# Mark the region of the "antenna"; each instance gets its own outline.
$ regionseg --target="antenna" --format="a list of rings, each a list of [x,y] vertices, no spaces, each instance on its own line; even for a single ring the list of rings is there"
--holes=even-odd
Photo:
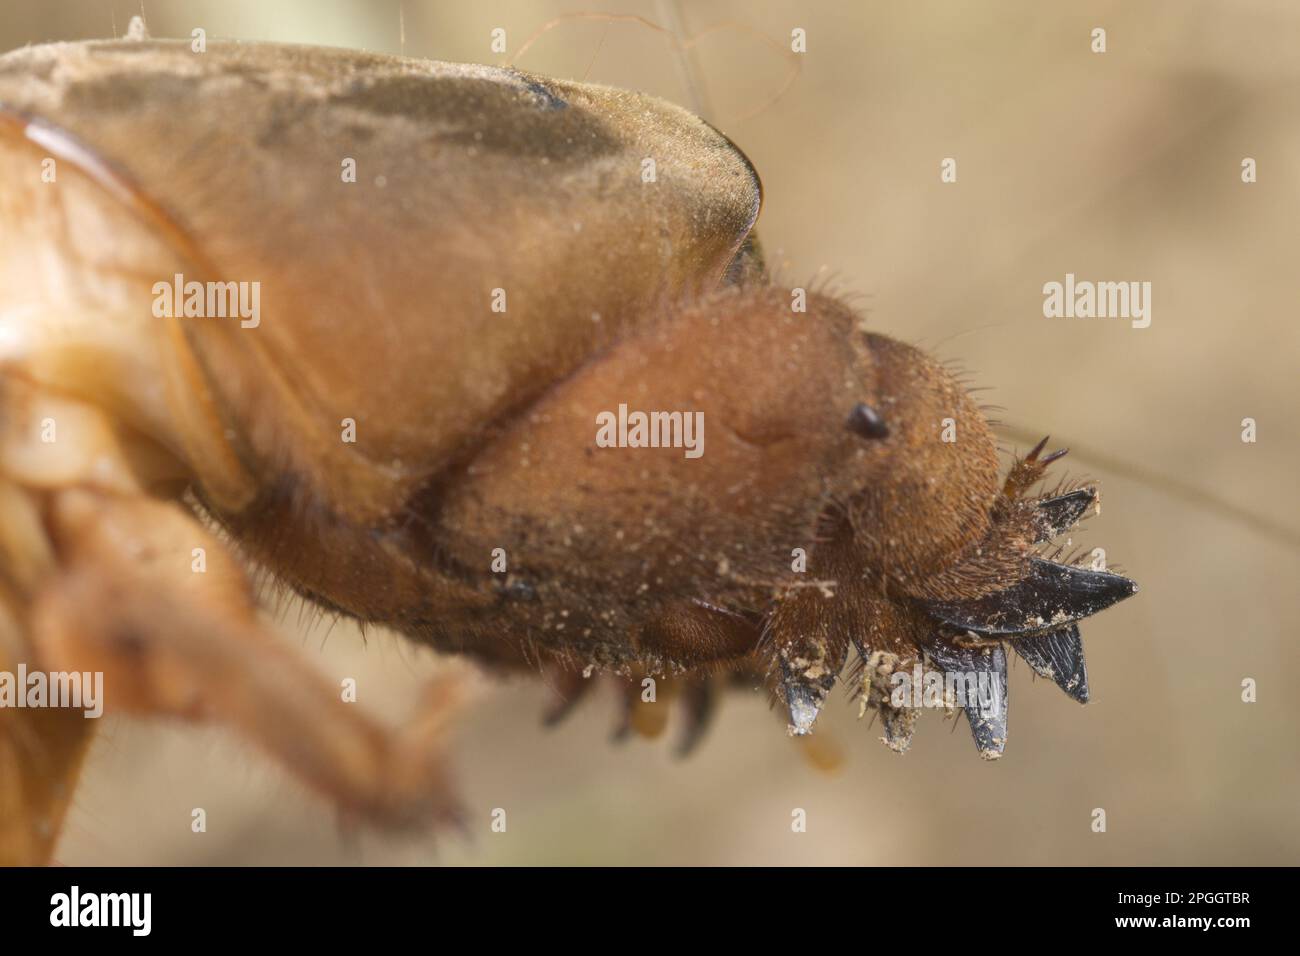
[[[657,0],[656,6],[660,23],[677,40],[674,61],[678,77],[686,91],[687,104],[695,114],[707,120],[714,118],[693,51],[693,46],[682,42],[687,35],[683,27],[679,0]]]

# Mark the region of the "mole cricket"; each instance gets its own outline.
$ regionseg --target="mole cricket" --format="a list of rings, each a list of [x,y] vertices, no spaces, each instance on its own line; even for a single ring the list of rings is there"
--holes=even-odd
[[[251,580],[259,573],[324,608],[501,673],[542,672],[562,691],[557,720],[600,673],[626,687],[625,729],[662,720],[640,706],[641,680],[659,679],[688,717],[683,750],[698,740],[721,688],[738,684],[771,692],[792,734],[808,735],[835,682],[850,680],[894,751],[908,749],[918,709],[895,698],[896,675],[927,672],[976,680],[988,693],[964,706],[979,755],[998,758],[1007,746],[1006,662],[1010,651],[1081,703],[1090,694],[1078,623],[1137,590],[1125,576],[1060,560],[1051,543],[1098,506],[1098,489],[1085,481],[1034,491],[1059,453],[1040,444],[1001,475],[991,426],[963,384],[922,350],[874,333],[834,294],[783,288],[769,277],[753,230],[762,203],[759,176],[736,144],[688,111],[646,95],[505,69],[273,43],[163,41],[134,34],[124,40],[37,45],[0,56],[0,670],[103,674],[107,710],[229,724],[351,816],[391,827],[435,822],[458,813],[439,743],[454,693],[442,682],[403,726],[385,729],[352,706],[259,623]],[[0,862],[47,860],[94,726],[72,709],[0,709]],[[694,425],[699,454],[685,454],[668,421]]]

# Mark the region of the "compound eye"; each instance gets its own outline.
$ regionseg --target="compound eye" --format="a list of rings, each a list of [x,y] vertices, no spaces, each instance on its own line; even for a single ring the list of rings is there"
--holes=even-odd
[[[859,403],[853,408],[846,422],[848,428],[865,439],[878,440],[886,438],[890,433],[889,428],[876,410],[866,403]]]

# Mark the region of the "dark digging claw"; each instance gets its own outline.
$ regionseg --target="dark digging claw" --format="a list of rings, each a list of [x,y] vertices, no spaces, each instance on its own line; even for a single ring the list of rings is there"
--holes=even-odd
[[[862,660],[862,715],[871,710],[880,715],[882,734],[881,740],[894,752],[901,754],[909,749],[919,711],[913,706],[893,707],[891,700],[893,687],[891,678],[899,668],[906,670],[912,665],[891,653],[873,652],[855,638],[854,643]]]
[[[800,736],[810,734],[826,698],[836,679],[836,671],[827,670],[821,678],[812,678],[784,661],[782,667],[782,693],[789,711],[789,731],[791,735]]]
[[[905,753],[911,745],[915,726],[915,713],[883,706],[880,711],[883,740],[887,747],[897,753]]]
[[[1035,513],[1034,518],[1037,531],[1035,543],[1047,541],[1071,529],[1079,522],[1090,507],[1094,506],[1097,499],[1097,492],[1095,487],[1085,487],[1060,495],[1043,499],[1035,503]]]
[[[1023,462],[1032,464],[1037,461],[1039,456],[1049,440],[1051,436],[1044,436],[1024,457]]]
[[[793,735],[800,736],[810,734],[825,696],[818,693],[816,689],[807,685],[796,683],[786,683],[784,690],[790,717],[789,732]]]
[[[1051,464],[1064,457],[1069,453],[1069,448],[1062,448],[1052,452],[1037,462],[1040,468],[1044,469]]]
[[[1081,703],[1088,703],[1089,692],[1083,645],[1078,625],[1072,622],[1064,627],[1041,635],[1017,639],[1010,642],[1013,649],[1040,676],[1051,679],[1071,698]]]
[[[923,601],[923,605],[934,618],[953,627],[983,635],[1009,636],[1040,633],[1097,613],[1135,593],[1138,585],[1121,575],[1064,565],[1038,558],[1031,558],[1029,574],[1010,588],[974,599],[953,601]]]
[[[976,685],[973,689],[966,680],[965,685],[966,703],[964,708],[977,748],[984,759],[990,760],[999,758],[1004,753],[1008,734],[1008,694],[1007,667],[1005,653],[1000,643],[981,648],[968,648],[952,644],[947,638],[940,637],[926,650],[931,659],[946,674],[976,675]],[[977,696],[973,702],[970,697],[973,692]]]

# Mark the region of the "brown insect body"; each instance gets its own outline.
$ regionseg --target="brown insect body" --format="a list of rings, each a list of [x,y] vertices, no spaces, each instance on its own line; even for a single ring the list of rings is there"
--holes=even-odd
[[[213,44],[200,56],[181,43],[127,41],[34,47],[0,58],[0,173],[19,187],[1,190],[0,394],[0,577],[10,659],[104,671],[123,708],[222,719],[241,727],[344,806],[393,823],[451,810],[430,741],[442,701],[393,739],[338,704],[330,690],[260,642],[243,570],[198,522],[165,500],[190,491],[261,567],[323,605],[500,667],[686,675],[685,704],[703,721],[714,671],[767,675],[805,734],[854,643],[865,662],[864,699],[883,714],[887,743],[904,750],[914,715],[888,704],[888,673],[917,659],[1005,675],[1004,639],[1036,668],[1077,692],[1083,661],[1074,620],[1132,592],[1125,578],[1051,565],[1034,556],[1035,544],[1069,528],[1096,499],[1092,488],[1043,500],[1025,497],[1046,464],[1032,455],[999,484],[995,439],[963,387],[920,351],[865,331],[846,305],[814,293],[804,314],[766,280],[746,237],[759,211],[759,182],[746,158],[724,137],[685,111],[642,95],[496,70],[342,51],[257,44]],[[161,318],[149,312],[154,285],[181,273],[187,281],[259,281],[263,318],[254,328],[231,318]],[[692,460],[678,448],[597,448],[596,415],[625,406],[704,415],[706,451]],[[73,774],[84,728],[70,726],[49,736],[50,773]],[[1005,745],[1005,692],[1000,715],[971,719],[980,752],[996,757]],[[6,798],[23,820],[58,820],[59,798],[27,792]],[[39,858],[50,842],[0,828],[0,853]],[[32,437],[48,418],[76,437],[42,448]],[[217,555],[205,575],[190,573],[195,546]],[[57,187],[37,176],[46,156],[59,161]],[[356,160],[357,182],[339,177],[343,157]],[[507,573],[491,570],[496,548],[507,556]],[[944,420],[955,422],[957,441],[940,440]]]

